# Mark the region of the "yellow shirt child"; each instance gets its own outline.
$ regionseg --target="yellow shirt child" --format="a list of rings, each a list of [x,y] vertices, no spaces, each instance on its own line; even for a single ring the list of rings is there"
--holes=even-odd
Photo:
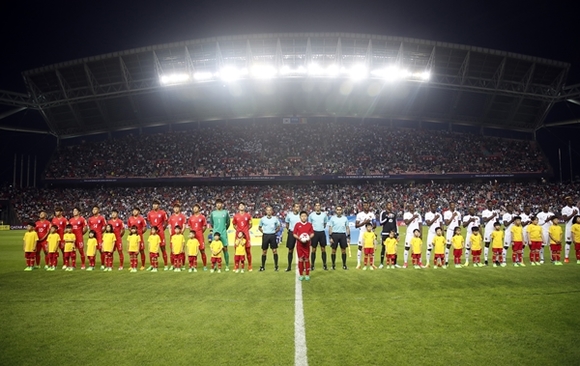
[[[67,253],[73,252],[75,248],[75,242],[76,238],[75,234],[71,233],[65,233],[63,237],[63,239],[65,242],[64,252]]]
[[[94,237],[92,237],[87,240],[86,249],[86,255],[89,257],[94,257],[96,254],[97,243],[97,239]]]
[[[116,243],[116,236],[114,233],[110,232],[107,232],[103,233],[103,251],[106,252],[113,252],[115,241]]]
[[[61,239],[59,234],[55,232],[48,235],[47,241],[48,243],[48,249],[49,253],[56,253],[58,249],[60,242]]]

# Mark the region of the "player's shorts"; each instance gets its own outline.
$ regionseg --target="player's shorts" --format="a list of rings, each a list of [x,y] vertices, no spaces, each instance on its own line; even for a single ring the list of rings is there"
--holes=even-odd
[[[453,249],[453,256],[456,257],[461,257],[462,255],[463,250],[461,249]]]
[[[493,226],[489,228],[487,227],[485,227],[484,232],[484,242],[491,242],[491,233],[493,232],[494,228]]]
[[[414,253],[410,256],[414,259],[419,259],[420,261],[422,254],[422,253]]]
[[[550,250],[553,252],[557,252],[555,251],[560,252],[562,249],[562,245],[560,244],[550,244]]]
[[[286,246],[289,250],[294,250],[294,249],[296,245],[296,239],[293,235],[293,233],[292,231],[288,231],[287,237]]]
[[[296,246],[296,250],[298,258],[303,258],[308,259],[310,255],[311,247],[312,246],[308,243],[302,243],[298,241]]]
[[[150,258],[153,259],[157,258],[159,257],[159,253],[152,252],[148,253],[150,254]]]
[[[481,256],[481,254],[482,250],[474,250],[470,253],[472,253],[472,256]]]
[[[434,254],[434,262],[437,262],[438,259],[442,261],[444,261],[445,257],[445,255],[443,254]]]
[[[515,251],[519,251],[523,250],[523,242],[519,241],[514,241],[512,246],[512,250]]]
[[[36,247],[36,251],[39,251],[43,250],[45,252],[49,251],[48,250],[48,242],[46,241],[42,242],[37,242]]]
[[[222,262],[222,258],[220,257],[211,257],[211,263],[213,264],[217,263],[221,263]]]
[[[499,255],[503,253],[503,248],[492,248],[492,253],[495,255]]]
[[[276,239],[276,234],[263,234],[262,239],[262,244],[261,246],[262,250],[266,250],[269,248],[273,249],[277,249],[278,247],[278,243]]]
[[[333,233],[331,237],[333,241],[331,244],[331,248],[336,250],[339,245],[341,249],[346,249],[347,247],[347,237],[345,233]]]
[[[540,250],[542,247],[542,242],[540,241],[532,241],[530,245],[530,249],[533,250]]]
[[[406,235],[405,240],[405,247],[410,247],[411,244],[410,244],[413,237],[414,237],[411,232],[410,236],[409,234]]]
[[[434,233],[428,232],[427,241],[427,249],[432,249],[433,247],[433,240],[436,235],[436,233]]]
[[[504,233],[504,244],[505,246],[509,246],[511,242],[512,236],[511,231],[505,230]]]
[[[25,258],[27,259],[31,259],[36,258],[36,253],[34,252],[25,252],[24,255],[25,253]]]
[[[446,233],[446,240],[447,244],[450,244],[453,236],[453,230],[447,230]]]
[[[387,259],[392,260],[394,261],[396,256],[396,254],[387,254],[386,257]]]
[[[364,248],[364,254],[366,255],[370,255],[374,254],[374,248]]]
[[[235,255],[234,257],[234,261],[237,262],[244,261],[245,259],[245,255]]]
[[[314,231],[314,235],[312,239],[311,240],[311,245],[313,248],[317,248],[317,247],[320,243],[321,248],[327,246],[326,235],[324,231]]]

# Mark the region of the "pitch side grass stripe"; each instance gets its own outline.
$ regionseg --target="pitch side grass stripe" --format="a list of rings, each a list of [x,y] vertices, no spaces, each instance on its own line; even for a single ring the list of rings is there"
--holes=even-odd
[[[296,261],[295,292],[295,366],[308,366],[306,341],[304,317],[302,291],[302,284],[299,279],[298,260]]]

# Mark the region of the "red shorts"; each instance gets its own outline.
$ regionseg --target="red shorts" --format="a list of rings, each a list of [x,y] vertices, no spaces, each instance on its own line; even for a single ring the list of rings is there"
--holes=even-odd
[[[150,258],[158,258],[159,256],[159,254],[157,253],[150,253]]]
[[[515,251],[522,251],[523,249],[523,242],[518,241],[514,241],[512,246],[512,250]]]
[[[387,259],[391,259],[394,260],[396,256],[396,254],[388,254],[386,255]]]
[[[374,248],[364,248],[364,253],[365,255],[369,255],[374,254]]]
[[[481,256],[481,252],[483,251],[479,250],[472,250],[472,252],[471,252],[473,256]]]
[[[36,257],[36,253],[34,252],[25,252],[25,258],[27,259],[31,259]]]
[[[234,256],[234,260],[235,262],[244,261],[245,259],[245,255],[236,255]]]
[[[133,255],[138,256],[136,255],[140,252],[129,251],[129,255],[132,256]]]
[[[580,243],[574,243],[575,247],[576,252],[577,251],[580,251]]]
[[[530,245],[530,249],[533,250],[541,250],[542,246],[542,242],[540,241],[532,241]]]
[[[211,259],[211,263],[213,264],[217,263],[221,263],[222,262],[222,258],[220,257],[212,257]]]
[[[413,253],[412,256],[413,259],[421,259],[422,253]]]
[[[551,251],[556,252],[560,252],[562,249],[562,245],[560,244],[550,244],[550,247]]]
[[[453,252],[454,257],[461,257],[462,255],[463,250],[461,249],[454,249]]]
[[[436,259],[441,259],[443,261],[445,257],[445,255],[443,254],[435,254],[434,256],[436,262],[438,260]]]
[[[495,255],[499,255],[503,253],[503,248],[492,248],[492,253]]]
[[[310,255],[310,248],[311,248],[310,244],[306,244],[302,243],[299,241],[297,241],[296,249],[298,257],[299,258],[304,258],[308,259]]]

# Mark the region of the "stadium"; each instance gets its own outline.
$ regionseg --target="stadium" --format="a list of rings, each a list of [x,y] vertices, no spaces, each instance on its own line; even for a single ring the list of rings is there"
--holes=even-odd
[[[569,162],[570,182],[562,182],[562,151],[557,159],[543,134],[546,128],[576,123],[558,119],[558,107],[580,103],[580,86],[569,84],[570,63],[481,47],[412,38],[354,33],[313,32],[231,35],[154,45],[77,59],[23,71],[26,93],[0,91],[0,121],[13,119],[24,113],[44,121],[44,130],[2,124],[1,130],[45,138],[45,146],[10,152],[12,173],[0,192],[0,230],[2,315],[7,321],[1,364],[57,364],[72,356],[58,343],[28,355],[24,340],[60,339],[69,343],[82,336],[82,348],[102,341],[103,333],[111,336],[111,352],[88,351],[75,359],[89,364],[116,363],[199,362],[295,365],[417,363],[575,364],[580,354],[572,346],[578,339],[575,313],[580,275],[580,239],[568,234],[580,209],[580,187],[574,182],[572,144],[564,154]],[[72,273],[64,273],[65,247],[56,249],[56,273],[42,270],[53,266],[43,247],[34,247],[30,273],[22,273],[22,229],[31,222],[38,232],[39,213],[45,212],[50,221],[59,206],[67,219],[90,218],[110,219],[114,210],[122,222],[120,249],[111,249],[115,272],[106,274],[103,257],[93,253],[95,272],[86,271],[83,247],[91,240],[83,229]],[[541,262],[535,260],[530,239],[524,237],[523,259],[519,259],[510,239],[505,240],[502,269],[487,239],[481,269],[471,257],[469,244],[460,250],[461,264],[438,271],[430,235],[439,214],[444,236],[457,225],[468,242],[475,221],[489,237],[487,211],[493,211],[507,236],[517,216],[527,227],[537,215],[548,231],[553,216],[561,218],[561,261],[544,231]],[[202,226],[199,272],[174,274],[179,265],[179,253],[161,256],[158,274],[144,269],[150,264],[151,211],[156,200],[169,217],[194,218],[196,205],[211,225],[218,200],[223,200],[228,217],[222,241],[231,248],[224,255],[224,271],[214,275],[209,247],[218,228]],[[312,215],[318,203],[329,219],[344,211],[349,242],[341,254],[332,246],[327,224],[320,230],[329,246],[303,258],[287,247],[292,232],[286,225],[295,205]],[[248,233],[246,273],[240,274],[233,262],[238,231],[233,225],[241,201],[252,220]],[[376,237],[369,271],[363,271],[361,255],[366,230],[358,215],[370,212]],[[398,233],[392,272],[385,257],[386,221],[390,214]],[[414,270],[409,258],[413,214],[418,214],[422,248]],[[129,249],[131,218],[146,218],[139,250]],[[67,316],[45,330],[35,310],[45,307]],[[270,207],[277,221],[275,245],[263,248],[269,229],[264,220]],[[173,251],[174,224],[161,223],[163,234]],[[166,358],[165,350],[178,342],[197,347],[178,350]],[[454,209],[465,219],[444,219]],[[447,238],[445,262],[450,260],[451,238]],[[314,269],[304,282],[303,264]],[[129,251],[135,253],[130,265],[136,274],[128,274]],[[217,355],[216,344],[233,350]],[[149,361],[143,359],[142,349],[152,353]],[[21,309],[27,300],[35,303],[28,309]],[[56,287],[46,289],[47,277]],[[338,313],[343,319],[328,321]]]

